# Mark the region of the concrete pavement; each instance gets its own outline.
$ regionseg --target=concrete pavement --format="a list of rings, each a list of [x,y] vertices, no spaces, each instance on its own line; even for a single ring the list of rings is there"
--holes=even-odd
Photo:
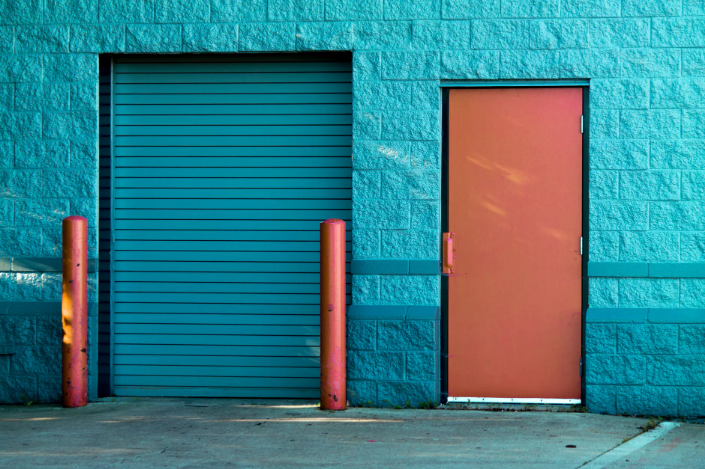
[[[313,405],[299,402],[265,401],[258,402],[210,399],[155,399],[109,398],[80,409],[63,409],[58,406],[0,406],[0,468],[114,468],[317,467],[385,467],[576,468],[594,459],[640,433],[646,419],[581,413],[549,412],[497,412],[454,410],[403,410],[355,408],[336,413],[320,411]],[[705,461],[701,461],[705,426],[682,424],[675,431],[633,453],[642,462],[636,467],[668,467],[671,462],[680,461],[671,467],[705,467]],[[662,464],[651,466],[647,463],[652,459]]]

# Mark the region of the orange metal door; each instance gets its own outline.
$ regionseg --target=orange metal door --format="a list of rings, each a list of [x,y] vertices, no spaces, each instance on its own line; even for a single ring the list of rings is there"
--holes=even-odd
[[[448,221],[454,248],[453,273],[448,279],[448,397],[501,398],[530,402],[534,399],[581,399],[580,359],[581,355],[581,268],[580,239],[582,235],[582,88],[505,88],[501,89],[462,89],[449,91]]]

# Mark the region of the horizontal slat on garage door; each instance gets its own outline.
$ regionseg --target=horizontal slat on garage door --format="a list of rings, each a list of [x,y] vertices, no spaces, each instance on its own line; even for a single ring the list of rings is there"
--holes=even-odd
[[[101,240],[112,241],[113,320],[114,324],[114,392],[118,395],[257,397],[315,397],[319,391],[319,223],[326,218],[340,218],[348,222],[346,246],[349,272],[352,205],[351,201],[352,95],[351,62],[330,61],[330,55],[258,56],[119,57],[114,65],[112,230],[100,233]]]

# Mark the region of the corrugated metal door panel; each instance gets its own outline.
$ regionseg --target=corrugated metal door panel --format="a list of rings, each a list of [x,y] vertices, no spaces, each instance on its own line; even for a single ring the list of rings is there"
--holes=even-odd
[[[150,396],[263,397],[317,397],[319,392],[319,299],[318,230],[320,221],[332,217],[351,221],[352,78],[350,61],[341,61],[339,56],[302,54],[254,56],[120,57],[114,64],[113,145],[113,252],[114,390],[117,395]],[[352,243],[348,232],[348,263]]]

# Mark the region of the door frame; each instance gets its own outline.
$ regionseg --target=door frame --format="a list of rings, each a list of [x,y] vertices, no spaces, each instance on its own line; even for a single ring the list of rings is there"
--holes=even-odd
[[[582,165],[582,236],[583,240],[581,266],[581,357],[580,367],[581,381],[581,402],[584,407],[586,400],[585,371],[585,336],[586,314],[588,303],[588,284],[587,269],[589,253],[589,117],[589,80],[512,80],[510,81],[450,81],[441,83],[442,103],[442,146],[441,169],[441,233],[449,232],[448,208],[449,190],[448,178],[449,156],[448,124],[449,116],[449,90],[468,88],[540,87],[544,88],[565,87],[582,88],[583,118]],[[441,275],[441,374],[441,403],[446,404],[448,400],[448,276]],[[520,403],[546,403],[541,399],[523,400]],[[511,403],[513,399],[496,399],[505,403]]]

